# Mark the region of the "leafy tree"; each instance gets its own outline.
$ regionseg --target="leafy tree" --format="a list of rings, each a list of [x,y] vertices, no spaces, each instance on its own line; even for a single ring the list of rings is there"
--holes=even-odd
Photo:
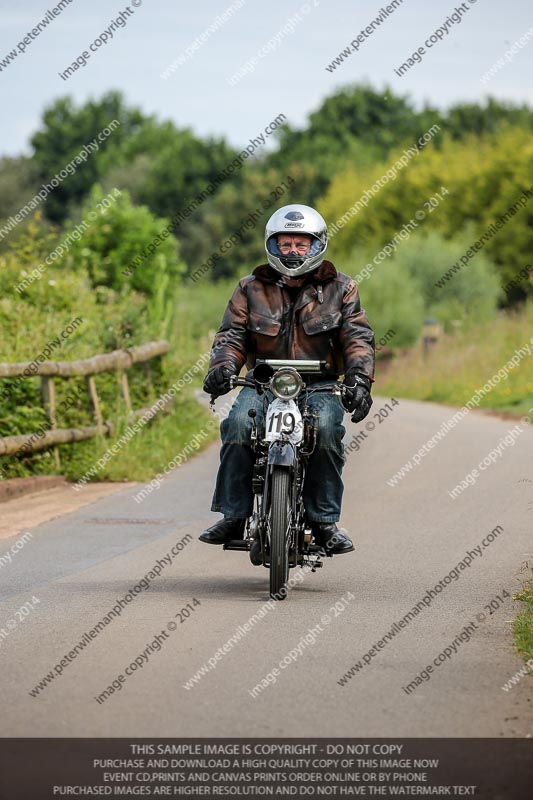
[[[416,138],[427,129],[420,121],[428,112],[428,108],[419,113],[415,111],[408,99],[394,95],[388,86],[381,92],[363,83],[343,89],[325,99],[318,109],[309,115],[309,124],[302,130],[296,130],[287,125],[281,128],[278,135],[279,148],[267,157],[267,164],[291,172],[296,164],[304,165],[315,170],[316,174],[309,192],[301,202],[313,204],[326,190],[334,175],[349,167],[355,169],[366,169],[383,158],[392,147],[407,137]],[[439,116],[437,112],[431,112],[432,123]]]
[[[417,282],[410,273],[406,265],[394,263],[390,260],[381,265],[367,280],[361,281],[358,287],[362,306],[366,311],[376,336],[376,343],[391,330],[395,332],[390,342],[393,347],[408,347],[416,343],[420,337],[424,316],[424,302]],[[353,253],[351,262],[353,266],[350,272],[356,274],[356,266],[360,268],[366,263],[368,254],[358,250]],[[336,265],[343,271],[350,271],[341,264]]]
[[[120,148],[121,144],[134,134],[146,117],[137,109],[129,109],[119,92],[109,92],[96,102],[92,100],[77,109],[71,97],[64,97],[57,100],[44,111],[41,129],[30,139],[34,150],[33,159],[40,181],[47,183],[71,162],[84,146],[93,140],[116,119],[120,123],[102,143],[98,143],[98,150],[90,155],[84,163],[76,167],[74,174],[69,174],[47,198],[45,207],[47,216],[54,222],[61,222],[66,218],[73,203],[80,203],[92,187],[102,176],[104,163],[103,154],[110,149],[116,153]]]
[[[48,265],[45,259],[64,239],[65,232],[43,233],[38,219],[31,222],[28,228],[0,259],[0,331],[0,361],[30,361],[76,317],[81,317],[83,321],[73,335],[61,342],[61,359],[85,358],[97,353],[144,342],[159,335],[150,307],[152,298],[136,292],[125,282],[118,292],[103,282],[96,287],[79,255],[88,240],[80,239],[70,248],[68,254]],[[32,384],[26,381],[21,385],[24,392],[28,391]],[[152,291],[156,291],[159,278],[154,275]],[[90,264],[90,250],[83,255]]]
[[[290,172],[295,164],[304,164],[315,169],[314,181],[303,202],[312,204],[325,193],[333,177],[348,169],[354,172],[367,172],[403,146],[411,146],[435,123],[454,140],[492,135],[510,125],[519,125],[531,129],[533,125],[533,111],[525,105],[519,106],[489,98],[482,104],[458,104],[443,112],[427,104],[417,111],[409,98],[395,95],[387,85],[381,92],[366,84],[357,84],[338,91],[325,99],[316,111],[310,114],[308,124],[299,131],[286,124],[278,133],[279,148],[267,156],[267,164]],[[441,148],[444,135],[439,135],[432,144],[437,149]]]
[[[451,107],[446,114],[444,119],[446,131],[455,139],[462,139],[472,133],[480,137],[489,134],[494,134],[504,126],[512,125],[533,128],[533,111],[526,105],[517,106],[511,103],[504,102],[488,97],[484,104],[472,103],[461,103]]]
[[[172,121],[160,122],[150,118],[145,120],[138,130],[121,145],[119,152],[109,151],[103,155],[102,164],[105,177],[102,183],[108,190],[115,187],[127,189],[135,202],[148,205],[154,214],[172,217],[192,199],[199,196],[213,181],[214,185],[201,199],[202,203],[226,183],[238,183],[240,179],[239,170],[220,182],[215,181],[221,171],[229,165],[238,153],[226,144],[224,140],[209,139],[204,141],[194,136],[190,129],[178,130]]]
[[[466,252],[475,236],[474,232],[468,228],[452,240],[444,239],[440,234],[433,232],[419,235],[413,234],[409,240],[400,246],[393,260],[394,268],[406,268],[418,287],[418,291],[423,302],[424,314],[435,318],[449,330],[458,323],[463,325],[485,321],[494,317],[498,301],[501,295],[501,288],[497,270],[484,253],[481,251],[447,282],[442,286],[437,285],[439,280],[456,261]]]
[[[36,172],[35,167],[31,159],[25,156],[9,157],[0,158],[0,219],[4,219],[17,212],[27,201],[33,197],[37,188]]]
[[[293,169],[294,174],[288,175],[277,170],[257,167],[248,169],[243,175],[239,187],[231,183],[222,187],[213,199],[206,203],[191,222],[184,225],[181,237],[184,256],[192,273],[211,258],[213,266],[203,273],[215,279],[249,273],[256,266],[265,262],[264,239],[264,228],[270,216],[277,208],[292,202],[301,202],[300,175],[305,182],[306,172],[300,168]]]
[[[395,347],[411,346],[419,340],[425,317],[434,317],[447,331],[459,326],[467,327],[474,323],[484,322],[494,317],[501,289],[497,272],[494,266],[482,253],[441,288],[435,285],[442,275],[466,250],[472,235],[467,231],[451,242],[436,233],[420,234],[415,231],[407,241],[399,244],[397,250],[389,257],[376,264],[371,261],[375,252],[356,247],[347,261],[337,263],[337,267],[356,277],[363,272],[365,265],[372,265],[368,275],[358,280],[361,301],[375,330],[377,341],[391,329],[395,332],[391,344]]]
[[[288,126],[281,129],[279,151],[275,159],[286,162],[305,157],[308,151],[315,156],[318,152],[317,142],[326,143],[329,153],[339,158],[351,147],[355,138],[383,155],[392,147],[410,136],[420,135],[419,113],[415,111],[411,103],[407,98],[394,95],[388,86],[381,92],[365,84],[358,84],[341,90],[326,98],[318,109],[309,115],[309,124],[304,130],[294,131]],[[435,110],[433,117],[439,116]]]
[[[26,205],[29,200],[34,197],[39,188],[35,165],[28,156],[0,158],[0,228],[13,215]],[[0,249],[5,250],[13,236],[18,236],[26,229],[32,217],[29,216],[17,224],[16,230],[0,239]]]
[[[395,237],[410,220],[425,231],[438,231],[447,239],[456,239],[470,222],[471,240],[465,242],[465,251],[483,236],[483,252],[496,264],[502,285],[513,279],[525,265],[533,248],[533,198],[523,194],[525,190],[533,193],[533,142],[530,131],[524,128],[503,126],[497,134],[481,138],[471,135],[458,142],[444,136],[439,149],[432,143],[380,187],[375,184],[395,162],[401,151],[392,151],[387,160],[364,172],[348,169],[336,176],[321,203],[321,209],[328,222],[335,223],[347,214],[332,242],[332,254],[345,257],[356,245],[369,247],[374,254]],[[364,193],[373,188],[366,207],[354,205]],[[490,226],[507,214],[507,221],[498,231]],[[429,204],[438,194],[442,196],[436,206]],[[531,283],[524,282],[524,289],[531,291]],[[425,215],[420,221],[420,211]]]
[[[200,197],[200,203],[216,192],[226,183],[239,184],[241,177],[240,171],[234,172],[227,177],[223,176],[220,183],[215,180],[221,171],[231,163],[237,153],[222,140],[209,139],[204,142],[195,137],[190,130],[175,131],[171,140],[149,151],[152,155],[152,161],[144,180],[139,188],[139,197],[142,202],[147,204],[154,213],[170,217],[174,216],[194,198]],[[208,195],[200,195],[205,190]]]
[[[438,124],[442,131],[369,201],[369,206],[353,215],[336,234],[331,250],[333,257],[349,254],[355,245],[379,249],[444,184],[451,191],[448,199],[424,220],[424,227],[453,239],[469,221],[480,234],[513,203],[531,171],[531,132],[533,113],[529,108],[487,99],[484,104],[459,103],[444,113],[428,105],[417,110],[408,97],[395,95],[386,85],[381,91],[363,83],[334,92],[310,115],[306,127],[299,131],[286,124],[277,134],[279,145],[275,151],[253,158],[220,183],[216,179],[237,153],[223,140],[197,138],[190,129],[178,129],[171,121],[160,121],[126,105],[120,93],[111,92],[78,108],[69,97],[60,99],[44,112],[42,129],[33,136],[34,158],[21,164],[22,169],[36,171],[36,182],[47,181],[115,118],[122,123],[91,157],[60,185],[42,206],[49,219],[60,222],[78,214],[94,183],[99,182],[107,193],[116,187],[128,191],[135,204],[145,206],[158,217],[172,217],[195,197],[202,202],[179,227],[182,255],[192,273],[217,251],[220,257],[210,274],[216,277],[239,273],[264,260],[262,238],[258,233],[268,215],[248,227],[242,227],[247,216],[257,208],[264,212],[263,199],[290,174],[296,183],[273,203],[271,209],[292,201],[316,205],[331,224],[338,221],[431,125]],[[532,247],[531,216],[527,207],[488,244],[487,251],[497,264],[504,282],[512,279],[524,265],[522,254]],[[6,166],[6,209],[17,200],[12,174]],[[220,255],[221,243],[240,229],[239,243]],[[149,289],[139,269],[138,288]],[[522,288],[510,298],[523,296]]]
[[[167,238],[160,237],[167,224],[167,220],[155,217],[147,207],[133,205],[127,192],[122,192],[107,210],[98,206],[103,197],[103,190],[97,185],[93,189],[85,205],[83,215],[86,220],[92,213],[98,213],[96,218],[78,241],[73,243],[69,256],[73,267],[87,271],[93,286],[108,287],[117,290],[129,285],[136,290],[152,296],[157,290],[157,276],[166,275],[173,282],[178,281],[185,267],[177,256],[177,241],[171,233]]]
[[[53,221],[62,222],[87,195],[94,183],[105,181],[105,186],[130,189],[136,201],[147,204],[155,214],[171,216],[206,187],[238,154],[222,140],[201,140],[188,129],[179,130],[171,121],[160,122],[135,108],[128,108],[120,92],[110,92],[97,101],[90,101],[78,108],[68,96],[57,100],[44,112],[42,128],[32,138],[34,153],[33,160],[40,180],[47,182],[62,169],[90,142],[116,119],[120,123],[89,157],[50,194],[46,202],[46,214]]]

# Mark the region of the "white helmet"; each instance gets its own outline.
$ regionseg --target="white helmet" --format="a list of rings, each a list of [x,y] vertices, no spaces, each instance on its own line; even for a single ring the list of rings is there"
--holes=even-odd
[[[269,264],[277,271],[284,275],[291,277],[298,277],[314,270],[323,262],[328,240],[327,226],[322,216],[314,209],[308,206],[300,204],[291,204],[278,209],[271,217],[266,225],[265,236],[265,248]],[[282,233],[289,234],[306,234],[312,237],[311,247],[303,257],[293,254],[283,256],[277,245],[277,236]]]

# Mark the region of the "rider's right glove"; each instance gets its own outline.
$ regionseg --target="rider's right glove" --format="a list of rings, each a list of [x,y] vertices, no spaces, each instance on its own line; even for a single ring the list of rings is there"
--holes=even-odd
[[[372,383],[369,378],[350,369],[345,375],[343,384],[346,388],[345,394],[343,400],[343,404],[348,411],[353,413],[351,417],[351,421],[356,423],[365,418],[369,412],[373,402],[370,393]]]
[[[227,362],[228,363],[215,367],[209,371],[204,380],[203,387],[204,392],[215,397],[225,394],[231,390],[231,377],[237,374],[237,370],[233,363]]]

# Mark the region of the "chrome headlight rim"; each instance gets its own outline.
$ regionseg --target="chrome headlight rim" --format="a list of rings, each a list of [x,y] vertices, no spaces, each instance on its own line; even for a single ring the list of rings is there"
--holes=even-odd
[[[276,397],[283,400],[294,400],[300,393],[305,384],[297,370],[292,367],[281,367],[275,372],[270,381],[270,389],[272,393]],[[290,394],[282,393],[276,386],[276,381],[286,376],[290,376],[295,382],[295,388]]]

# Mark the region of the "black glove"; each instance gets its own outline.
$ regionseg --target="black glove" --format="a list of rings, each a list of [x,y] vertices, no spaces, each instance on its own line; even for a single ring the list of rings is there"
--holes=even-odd
[[[373,403],[370,393],[372,383],[369,378],[359,373],[352,371],[346,373],[343,384],[347,388],[342,401],[347,411],[352,412],[351,422],[358,422],[364,419],[368,414]]]
[[[233,364],[228,362],[228,363],[221,365],[210,370],[204,379],[203,388],[204,392],[215,397],[225,394],[230,391],[232,387],[229,379],[237,374],[237,370]]]

